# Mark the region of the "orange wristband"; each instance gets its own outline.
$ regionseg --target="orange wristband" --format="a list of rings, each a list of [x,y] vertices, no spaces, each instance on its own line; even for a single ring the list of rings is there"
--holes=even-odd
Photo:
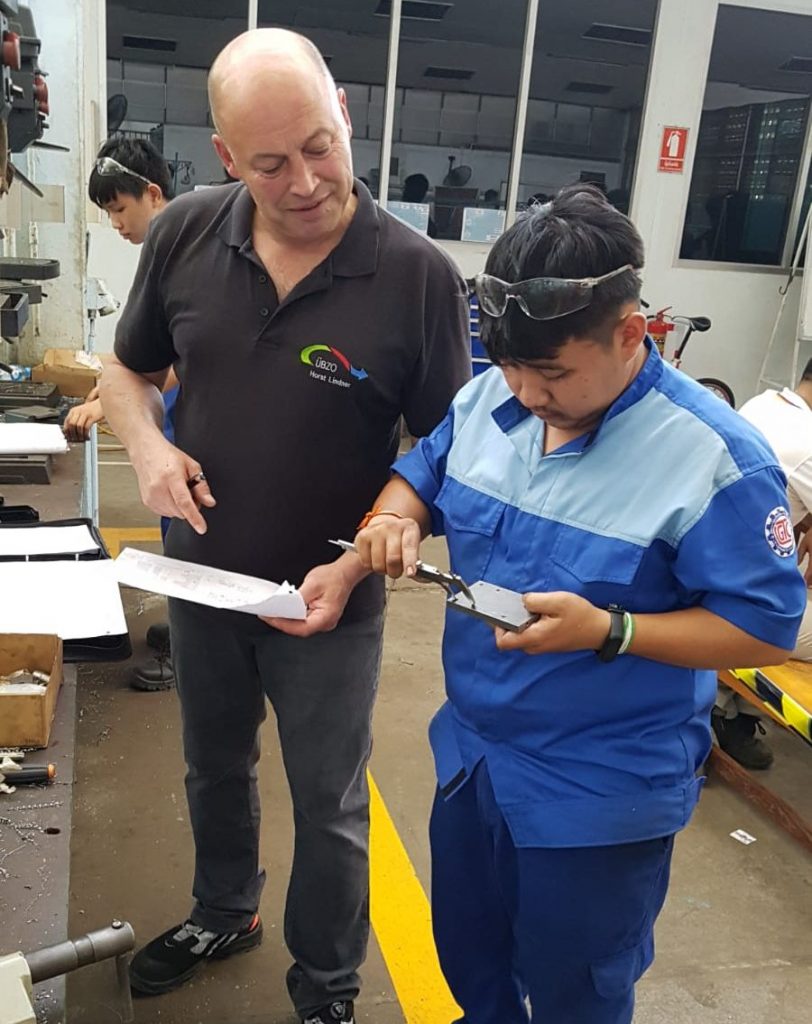
[[[407,518],[394,510],[384,509],[379,507],[375,507],[364,515],[357,527],[358,532],[368,526],[371,520],[376,517],[382,515],[392,515],[399,519]]]

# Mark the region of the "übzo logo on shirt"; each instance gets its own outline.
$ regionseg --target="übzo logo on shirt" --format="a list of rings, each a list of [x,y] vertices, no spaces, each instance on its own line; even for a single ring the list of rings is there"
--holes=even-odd
[[[310,368],[310,378],[343,388],[350,388],[355,381],[363,381],[369,376],[364,369],[354,367],[343,353],[338,349],[322,344],[315,344],[302,349],[300,353],[300,361]],[[349,380],[345,375],[349,374]]]
[[[770,548],[781,557],[788,557],[795,552],[795,540],[791,521],[787,509],[780,505],[771,511],[767,517],[765,524],[765,535]]]

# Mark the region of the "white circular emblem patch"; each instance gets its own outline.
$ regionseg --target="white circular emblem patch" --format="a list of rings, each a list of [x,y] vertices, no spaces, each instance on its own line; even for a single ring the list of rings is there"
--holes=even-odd
[[[788,557],[794,553],[795,549],[794,533],[788,511],[782,506],[778,506],[768,514],[765,524],[765,535],[770,548],[781,557]]]

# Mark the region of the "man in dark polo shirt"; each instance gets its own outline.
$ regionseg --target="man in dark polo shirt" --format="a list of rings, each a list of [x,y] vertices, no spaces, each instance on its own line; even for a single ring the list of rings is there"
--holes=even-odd
[[[312,43],[290,32],[260,29],[237,38],[217,58],[210,74],[210,99],[217,130],[213,140],[224,167],[242,183],[178,197],[149,231],[129,302],[117,328],[116,359],[104,372],[102,399],[110,421],[129,451],[145,504],[172,519],[165,550],[174,557],[298,585],[308,605],[307,622],[270,621],[173,600],[170,604],[173,655],[182,710],[189,807],[197,850],[191,916],[149,943],[134,959],[130,976],[137,991],[156,995],[184,983],[207,958],[220,958],[259,944],[262,928],[257,912],[264,875],[258,864],[259,804],[257,791],[258,729],[271,700],[294,807],[296,841],[285,918],[285,939],[294,959],[286,980],[296,1011],[306,1024],[351,1023],[368,933],[368,793],[365,778],[382,630],[383,589],[351,553],[336,558],[328,538],[350,536],[382,486],[397,449],[401,414],[413,434],[424,435],[439,422],[470,368],[464,283],[449,260],[431,243],[378,208],[352,173],[347,105]],[[174,447],[160,433],[160,385],[172,365],[181,383]]]

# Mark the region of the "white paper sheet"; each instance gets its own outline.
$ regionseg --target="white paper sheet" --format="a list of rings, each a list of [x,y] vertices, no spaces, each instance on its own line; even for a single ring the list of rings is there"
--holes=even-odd
[[[114,562],[116,575],[120,583],[172,597],[183,599],[213,607],[261,615],[303,620],[306,616],[306,606],[299,592],[288,583],[279,584],[245,575],[195,564],[126,547]]]
[[[4,528],[0,526],[0,557],[17,556],[31,556],[69,554],[80,554],[98,550],[99,546],[85,523],[71,526],[57,527],[39,526]]]
[[[65,453],[68,449],[67,441],[60,426],[55,424],[15,423],[0,423],[0,455],[49,454]]]
[[[39,633],[57,634],[64,640],[101,636],[125,635],[127,628],[113,561],[107,559],[95,561],[6,562],[0,566],[0,632]]]

